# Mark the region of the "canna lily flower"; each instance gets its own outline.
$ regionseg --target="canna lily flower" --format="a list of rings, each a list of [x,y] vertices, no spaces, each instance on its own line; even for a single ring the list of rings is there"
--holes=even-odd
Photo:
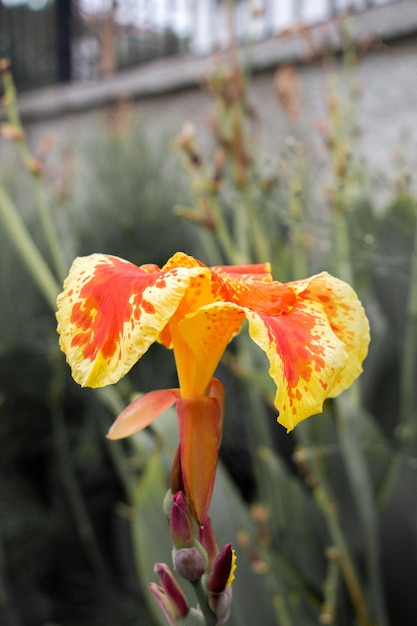
[[[179,382],[179,389],[153,391],[138,399],[119,416],[109,433],[110,438],[125,437],[145,427],[167,408],[176,402],[180,434],[180,457],[186,495],[198,520],[205,516],[213,482],[221,434],[224,400],[221,384],[212,377],[229,342],[241,329],[247,319],[250,337],[267,355],[270,366],[269,373],[276,385],[275,405],[279,413],[278,420],[289,432],[299,422],[320,411],[326,398],[336,396],[351,385],[361,372],[369,341],[369,324],[357,295],[349,285],[325,272],[306,279],[283,284],[272,279],[269,264],[209,267],[183,253],[175,253],[161,269],[155,265],[136,266],[118,257],[100,254],[75,259],[58,300],[58,327],[61,348],[65,353],[74,378],[82,386],[99,387],[118,382],[156,341],[173,350]]]

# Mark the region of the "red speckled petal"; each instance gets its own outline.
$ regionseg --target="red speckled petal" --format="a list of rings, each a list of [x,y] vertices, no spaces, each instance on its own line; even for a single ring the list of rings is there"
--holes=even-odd
[[[303,297],[321,303],[334,333],[344,344],[349,355],[348,362],[335,381],[329,396],[334,397],[350,386],[362,372],[362,364],[367,355],[370,338],[370,332],[369,323],[361,303],[352,287],[343,281],[331,276],[324,272],[304,281],[299,281],[308,284],[307,288],[303,293]]]
[[[278,421],[290,431],[300,421],[322,410],[323,401],[328,397],[337,395],[351,384],[361,371],[361,364],[366,355],[369,339],[369,324],[357,296],[349,285],[324,273],[303,281],[296,281],[289,285],[296,295],[295,304],[280,315],[269,315],[247,310],[250,336],[266,353],[270,362],[270,374],[277,386],[275,404],[280,413]]]
[[[320,305],[300,301],[289,313],[276,316],[259,315],[253,311],[247,312],[249,323],[249,331],[252,338],[266,353],[270,363],[269,373],[277,386],[275,405],[279,411],[278,421],[290,431],[300,421],[314,414],[322,411],[322,406],[340,372],[346,365],[348,356],[343,344],[334,334]]]
[[[128,405],[120,414],[112,425],[108,433],[107,437],[112,440],[127,437],[143,429],[153,422],[156,418],[173,405],[179,396],[179,389],[164,389],[149,392],[138,398]]]
[[[271,268],[269,263],[264,263],[260,264],[237,265],[229,266],[217,266],[210,268],[216,273],[221,275],[230,280],[249,281],[272,281]]]
[[[200,268],[176,268],[163,272],[155,266],[138,267],[117,257],[97,254],[86,257],[80,257],[75,260],[64,284],[64,290],[57,298],[58,309],[57,316],[61,350],[65,352],[75,381],[84,386],[99,387],[116,382],[124,376],[157,338],[175,311],[189,284],[192,277]]]

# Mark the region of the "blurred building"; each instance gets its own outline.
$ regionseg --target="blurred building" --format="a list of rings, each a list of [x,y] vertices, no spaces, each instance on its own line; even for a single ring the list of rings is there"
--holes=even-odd
[[[391,0],[286,0],[152,0],[11,0],[0,0],[0,56],[11,57],[15,79],[20,92],[61,82],[90,80],[125,69],[135,67],[152,59],[181,54],[203,56],[228,47],[234,39],[242,43],[263,41],[300,28],[317,24],[349,12],[361,12],[376,5],[389,4]]]

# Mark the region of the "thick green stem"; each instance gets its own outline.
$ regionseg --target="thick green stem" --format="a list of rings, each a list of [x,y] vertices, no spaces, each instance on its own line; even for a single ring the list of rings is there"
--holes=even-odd
[[[217,622],[217,618],[211,610],[208,604],[207,596],[202,585],[201,581],[196,581],[198,582],[192,583],[200,608],[204,616],[205,621],[207,626],[216,626]]]
[[[0,219],[3,223],[4,227],[26,267],[37,285],[47,301],[51,306],[54,311],[56,307],[56,298],[60,291],[60,287],[50,270],[42,255],[33,240],[25,224],[19,214],[11,199],[3,188],[0,185]]]
[[[59,280],[63,281],[66,273],[58,239],[56,235],[55,227],[51,218],[49,207],[46,201],[40,178],[39,166],[31,153],[25,137],[24,129],[19,114],[16,97],[16,92],[11,72],[7,69],[1,72],[5,92],[4,101],[9,123],[14,130],[16,135],[15,142],[23,162],[25,166],[31,175],[34,188],[34,194],[39,215],[40,223],[56,274]]]

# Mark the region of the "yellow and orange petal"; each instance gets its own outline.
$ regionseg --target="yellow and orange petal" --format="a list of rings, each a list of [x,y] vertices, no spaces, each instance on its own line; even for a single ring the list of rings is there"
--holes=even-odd
[[[172,328],[174,352],[182,396],[186,397],[204,395],[209,384],[227,346],[234,335],[238,333],[245,318],[245,314],[241,307],[226,302],[217,302],[201,307],[196,311],[185,316]]]
[[[362,372],[362,364],[367,355],[370,339],[370,327],[364,309],[353,288],[343,281],[324,272],[304,281],[300,281],[308,284],[307,288],[303,293],[303,297],[320,302],[329,320],[332,329],[335,334],[344,344],[349,356],[346,366],[337,378],[331,390],[330,397],[334,397],[350,386]]]
[[[246,309],[246,315],[249,321],[249,331],[252,338],[265,352],[270,362],[270,374],[277,386],[275,405],[279,411],[278,421],[290,431],[298,423],[309,416],[322,411],[324,399],[337,395],[354,381],[361,371],[361,364],[366,355],[369,338],[369,325],[361,304],[352,288],[344,282],[324,273],[303,281],[295,281],[286,287],[294,290],[296,297],[293,305],[282,311],[280,315],[275,312],[271,315],[252,310]]]
[[[79,257],[74,261],[64,285],[64,290],[57,298],[57,317],[61,348],[65,353],[75,381],[84,386],[99,387],[116,382],[129,371],[136,362],[158,338],[163,329],[176,310],[194,275],[199,273],[200,267],[176,268],[163,272],[153,265],[138,267],[118,257],[99,254],[94,254],[87,257]]]

